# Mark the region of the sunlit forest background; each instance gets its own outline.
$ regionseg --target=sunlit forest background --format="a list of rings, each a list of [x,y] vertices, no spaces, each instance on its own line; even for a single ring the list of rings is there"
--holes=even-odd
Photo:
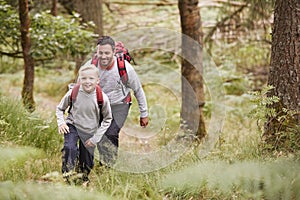
[[[205,102],[203,110],[207,132],[214,139],[207,141],[197,141],[191,133],[189,140],[184,139],[180,122],[181,98],[181,52],[179,35],[181,31],[178,2],[174,0],[147,1],[139,0],[102,1],[103,34],[124,42],[136,62],[133,66],[138,74],[146,94],[149,108],[150,126],[144,129],[139,127],[139,114],[137,102],[134,98],[128,118],[120,136],[120,156],[115,168],[107,168],[96,163],[91,175],[91,184],[86,188],[76,183],[69,185],[63,181],[61,173],[61,151],[63,144],[63,136],[58,134],[55,113],[56,106],[67,90],[67,85],[76,79],[78,67],[90,58],[95,49],[98,36],[94,31],[94,23],[83,21],[79,13],[75,12],[70,14],[61,1],[57,2],[57,17],[51,14],[52,1],[30,1],[31,33],[32,47],[31,52],[34,58],[34,89],[35,111],[30,113],[23,105],[21,95],[24,82],[24,63],[20,44],[15,44],[20,41],[18,6],[18,0],[0,0],[1,41],[0,48],[0,157],[2,161],[0,165],[0,199],[165,199],[300,199],[300,170],[299,155],[300,143],[299,138],[292,134],[278,136],[278,141],[271,145],[264,142],[263,131],[268,110],[265,106],[276,100],[265,96],[272,87],[267,85],[270,61],[274,4],[270,1],[227,1],[223,0],[199,1],[203,36],[204,78]],[[218,103],[221,109],[215,109],[215,96],[219,96]],[[289,137],[283,145],[280,137]],[[295,134],[299,134],[299,127]]]

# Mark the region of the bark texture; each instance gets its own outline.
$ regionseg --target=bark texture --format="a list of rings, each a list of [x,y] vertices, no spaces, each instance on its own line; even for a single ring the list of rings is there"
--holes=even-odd
[[[182,62],[182,107],[181,114],[182,120],[186,123],[187,127],[197,134],[198,140],[204,138],[206,134],[205,125],[203,114],[202,110],[204,105],[204,89],[202,73],[202,39],[203,37],[201,23],[200,9],[198,6],[198,0],[179,0],[178,3],[180,13],[181,23],[181,27],[183,35],[182,40],[182,53],[183,57]]]
[[[95,33],[99,34],[100,36],[103,35],[103,17],[102,0],[59,0],[59,1],[70,14],[74,11],[80,14],[82,18],[83,22],[93,21],[96,24]]]
[[[274,86],[274,89],[270,92],[269,96],[277,95],[280,99],[279,103],[273,104],[272,107],[279,113],[277,118],[269,118],[267,123],[265,125],[265,130],[264,134],[265,138],[271,138],[277,133],[284,131],[288,128],[300,123],[299,111],[300,111],[300,0],[276,0],[274,14],[274,25],[272,33],[272,39],[271,60],[269,74],[268,84]],[[298,113],[293,116],[289,123],[284,125],[284,123],[289,122],[286,120],[284,121],[278,120],[279,116],[285,114],[281,112],[283,107]]]
[[[19,13],[20,23],[21,39],[22,51],[24,62],[24,80],[22,92],[22,98],[24,106],[30,111],[34,111],[35,109],[35,104],[33,95],[34,83],[34,60],[30,54],[31,42],[29,29],[30,27],[30,20],[29,15],[28,0],[19,0]]]
[[[53,16],[57,16],[57,6],[58,0],[52,0],[51,13]]]

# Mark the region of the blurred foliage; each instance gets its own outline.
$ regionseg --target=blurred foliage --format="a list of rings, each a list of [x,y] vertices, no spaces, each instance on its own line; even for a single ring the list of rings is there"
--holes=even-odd
[[[114,199],[107,195],[99,193],[95,191],[91,192],[77,187],[72,187],[64,185],[58,184],[42,184],[31,182],[22,183],[20,182],[14,183],[11,181],[4,182],[0,182],[0,199],[13,199],[17,200],[28,199],[37,199],[50,200],[54,198],[58,200],[70,199],[77,200],[83,199],[90,200],[99,199],[103,200],[107,200]]]
[[[263,139],[262,146],[264,150],[275,151],[282,153],[297,153],[300,149],[300,127],[298,123],[294,121],[294,117],[298,112],[282,107],[278,109],[273,108],[272,105],[280,102],[280,98],[276,96],[268,96],[268,94],[274,87],[269,85],[264,87],[263,87],[261,91],[250,92],[251,96],[252,109],[249,113],[249,116],[256,120],[257,124],[260,129],[260,133]],[[270,123],[270,121],[276,121],[276,123],[279,123],[278,129],[270,136],[264,135],[264,126],[266,123]]]
[[[227,163],[223,161],[208,161],[202,162],[179,171],[174,172],[166,176],[161,182],[162,187],[175,199],[193,199],[203,195],[207,199],[264,199],[268,200],[285,199],[299,199],[300,195],[300,189],[299,160],[295,159],[280,159],[277,161],[262,162],[258,161],[248,161],[231,163]]]
[[[268,19],[272,16],[275,2],[275,0],[239,0],[247,3],[249,11],[248,19],[249,23],[251,20],[253,24],[256,20]]]
[[[238,33],[236,32],[244,33],[249,39],[251,35],[251,31],[263,31],[268,32],[271,24],[275,0],[238,0],[232,1],[224,2],[223,6],[219,7],[218,21],[223,23],[219,24],[220,25],[229,26],[223,30],[234,32]],[[264,37],[260,39],[265,39]]]
[[[31,46],[31,53],[35,61],[51,60],[60,56],[66,59],[75,57],[81,55],[85,55],[92,51],[92,47],[94,47],[94,42],[97,35],[93,33],[92,29],[93,25],[92,23],[81,24],[79,15],[75,13],[71,16],[64,16],[66,17],[59,16],[55,17],[50,14],[48,10],[43,12],[34,14],[31,18],[30,33],[32,45]],[[0,33],[0,54],[5,54],[14,57],[22,57],[20,39],[20,34],[19,25],[20,27],[19,16],[17,10],[9,5],[4,0],[0,0],[0,23],[2,26]]]
[[[256,119],[258,124],[259,124],[259,127],[263,127],[263,123],[264,125],[267,121],[267,118],[270,117],[276,117],[277,114],[276,113],[275,109],[269,106],[280,101],[279,97],[275,96],[268,97],[267,94],[268,93],[275,87],[271,86],[265,86],[261,91],[257,91],[251,92],[250,93],[252,96],[251,102],[254,104],[253,108],[249,113],[249,114],[252,118]]]
[[[279,164],[274,162],[259,163],[257,160],[274,158],[271,153],[261,154],[261,135],[257,131],[254,120],[249,118],[247,114],[251,109],[257,119],[263,120],[265,116],[265,106],[270,100],[258,98],[264,92],[257,94],[256,105],[250,103],[251,96],[247,94],[249,90],[260,90],[264,84],[270,57],[270,41],[273,1],[265,0],[239,0],[230,2],[247,5],[240,14],[224,22],[226,29],[217,31],[212,42],[211,56],[218,68],[226,94],[224,105],[226,116],[219,139],[208,156],[202,159],[193,147],[174,163],[161,170],[143,174],[133,174],[121,172],[96,165],[91,175],[92,185],[89,189],[91,198],[100,198],[94,192],[107,192],[115,199],[253,199],[299,198],[299,176],[297,175],[299,162],[283,162]],[[39,94],[45,94],[48,101],[53,97],[61,98],[69,80],[73,76],[74,62],[69,62],[78,56],[90,54],[93,50],[95,36],[87,24],[80,25],[79,15],[53,17],[46,11],[45,0],[40,1],[31,1],[32,27],[31,31],[32,41],[32,54],[38,62],[35,68],[36,76],[35,91]],[[157,130],[158,141],[149,141],[153,151],[169,142],[176,134],[180,117],[180,98],[168,90],[180,91],[180,58],[175,53],[148,49],[137,49],[132,52],[137,63],[134,67],[141,78],[148,102],[151,121],[147,130]],[[0,137],[3,142],[10,141],[19,145],[28,145],[42,149],[48,154],[42,159],[28,158],[27,162],[12,166],[11,170],[3,172],[2,180],[32,180],[46,173],[59,170],[61,160],[60,153],[62,139],[57,133],[57,126],[52,116],[42,120],[40,116],[29,114],[21,108],[19,100],[0,97]],[[165,7],[153,5],[149,6],[141,5],[127,6],[107,2],[104,7],[104,34],[113,34],[141,27],[165,27],[180,32],[177,4]],[[1,182],[0,197],[17,198],[25,193],[33,198],[45,197],[49,193],[64,197],[70,193],[75,194],[79,198],[88,198],[85,193],[75,193],[72,188],[54,184],[41,185],[6,182]],[[0,32],[0,51],[20,54],[21,50],[19,40],[19,19],[15,7],[11,7],[0,0],[0,22],[3,27]],[[201,7],[202,19],[204,23],[208,21],[217,22],[231,15],[238,7],[231,4],[224,1],[221,7]],[[13,73],[21,69],[21,63],[2,57],[0,73]],[[139,124],[139,113],[137,103],[134,98],[127,123],[132,127]],[[208,96],[204,109],[208,126],[214,126],[210,122],[210,116],[213,106]],[[7,85],[19,87],[22,83],[19,74],[15,74]],[[147,153],[139,143],[131,143],[130,150],[136,148],[138,153]],[[143,43],[145,38],[132,34],[126,36],[132,40],[122,39],[126,41],[137,40]],[[200,164],[183,172],[179,172],[174,168],[181,169],[200,160]],[[171,39],[156,31],[157,43]],[[281,134],[277,136],[294,138],[295,134]],[[203,27],[205,37],[208,33],[211,27]],[[172,178],[163,179],[171,172],[176,173]],[[233,34],[233,38],[225,33],[227,29]],[[7,95],[7,91],[3,88],[0,92]],[[162,186],[157,183],[162,180],[165,182]],[[233,21],[236,26],[229,26]],[[217,162],[209,162],[215,158]],[[17,4],[17,0],[10,0]],[[294,143],[287,147],[294,147]]]
[[[0,56],[0,74],[9,73],[15,73],[23,69],[23,61],[19,59],[15,58],[13,58],[6,56]]]
[[[2,161],[0,165],[0,181],[6,180],[19,181],[24,180],[28,180],[29,177],[36,177],[39,173],[41,171],[40,166],[36,161],[43,158],[46,155],[39,149],[28,146],[24,147],[17,146],[14,144],[3,141],[0,145],[0,158]],[[43,166],[45,170],[49,167]],[[0,198],[4,198],[1,195]],[[52,165],[47,165],[50,166]]]
[[[42,154],[40,150],[30,147],[21,147],[9,146],[3,147],[5,146],[0,146],[0,158],[2,161],[0,165],[0,168],[2,172],[5,168],[7,169],[11,167],[13,163],[15,166],[17,163],[18,162],[25,162],[28,158],[29,157],[38,157]],[[1,124],[6,122],[4,122],[4,121],[0,121]]]
[[[50,97],[55,98],[60,100],[60,99],[67,91],[67,85],[71,82],[73,81],[72,78],[74,76],[74,72],[75,66],[70,64],[72,63],[65,60],[60,62],[60,67],[54,66],[58,64],[56,63],[50,63],[51,65],[36,66],[35,69],[35,79],[37,84],[36,84],[34,89],[36,93],[42,94],[46,94],[50,99]]]
[[[22,105],[22,103],[18,100],[11,101],[11,100],[5,97],[1,96],[0,99],[0,135],[1,141],[9,141],[14,143],[20,145],[30,146],[42,149],[49,154],[52,154],[60,151],[62,139],[58,134],[57,129],[56,120],[53,118],[48,121],[44,121],[35,113],[28,113]]]
[[[248,90],[259,90],[266,84],[267,80],[268,71],[270,60],[270,45],[265,43],[236,41],[238,42],[230,44],[225,42],[215,45],[211,52],[211,56],[213,57],[215,63],[218,67],[224,76],[225,88],[231,87],[231,94],[236,94],[247,93]],[[232,80],[240,86],[232,86]],[[234,87],[238,88],[235,92]]]

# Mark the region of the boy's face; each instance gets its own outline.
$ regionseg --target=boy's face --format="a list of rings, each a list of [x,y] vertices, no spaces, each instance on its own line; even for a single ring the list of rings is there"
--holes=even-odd
[[[97,49],[97,53],[99,58],[100,66],[104,68],[106,68],[110,66],[111,66],[111,65],[113,61],[114,52],[111,45],[109,44],[105,44],[107,45],[98,45]]]
[[[91,93],[95,88],[98,83],[99,85],[99,78],[95,72],[94,70],[84,70],[86,71],[82,71],[79,78],[80,78],[80,83],[82,86],[83,90],[87,92],[87,93]]]

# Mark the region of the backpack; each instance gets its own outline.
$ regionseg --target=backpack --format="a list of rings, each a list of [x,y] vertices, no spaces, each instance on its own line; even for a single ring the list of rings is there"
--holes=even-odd
[[[96,85],[96,90],[97,102],[99,107],[100,113],[100,120],[99,122],[100,124],[103,118],[102,111],[102,106],[104,101],[103,99],[102,90],[100,86],[98,85]],[[80,86],[80,84],[76,84],[72,89],[72,90],[69,101],[69,106],[68,113],[70,113],[72,106],[76,100],[79,90]]]
[[[121,78],[122,83],[127,87],[128,81],[128,77],[125,64],[125,60],[126,60],[130,63],[132,60],[135,65],[135,62],[133,58],[130,54],[127,48],[126,49],[124,45],[122,42],[118,41],[115,46],[115,55],[117,58],[117,63],[119,74]],[[98,62],[98,58],[96,54],[94,54],[94,56],[92,58],[91,64],[94,64],[97,68]]]

